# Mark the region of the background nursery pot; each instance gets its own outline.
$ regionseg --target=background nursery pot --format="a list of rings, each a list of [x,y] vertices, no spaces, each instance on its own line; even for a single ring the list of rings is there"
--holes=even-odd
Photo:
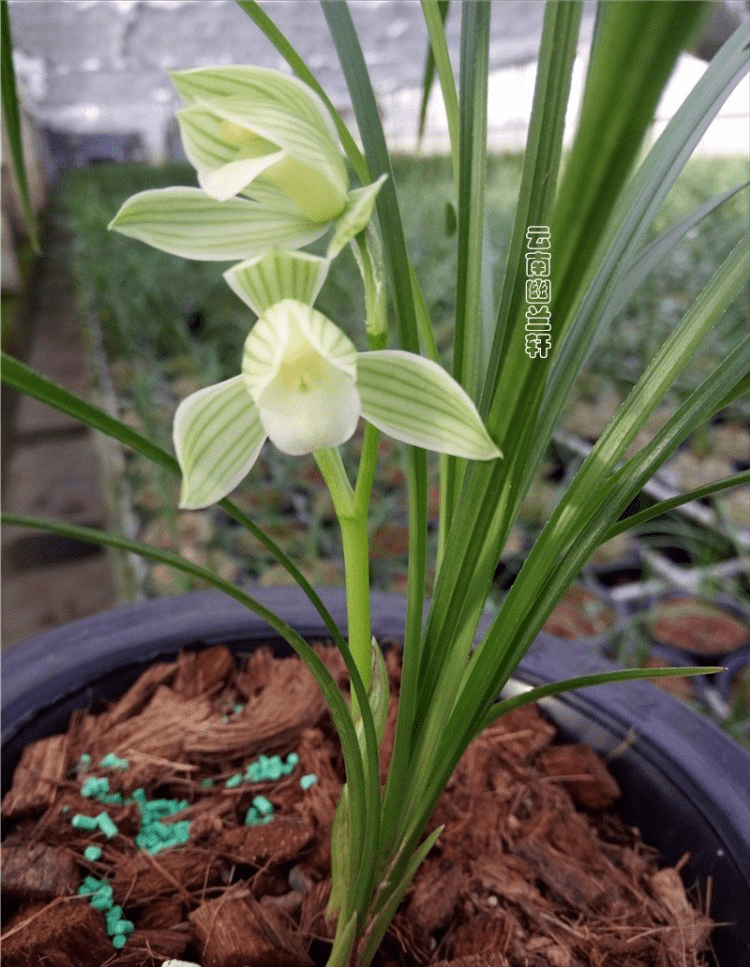
[[[658,848],[665,862],[675,864],[686,851],[691,857],[681,872],[688,887],[697,883],[703,897],[710,879],[712,917],[728,926],[716,930],[712,941],[721,967],[750,967],[750,795],[750,757],[715,726],[651,684],[634,682],[588,689],[543,703],[563,738],[589,744],[600,754],[617,750],[608,763],[623,791],[620,809],[625,821],[641,829],[644,841]],[[266,643],[280,654],[289,654],[288,646],[247,609],[217,592],[200,592],[173,599],[163,599],[125,607],[55,629],[9,651],[5,656],[2,689],[3,793],[8,787],[23,747],[31,741],[65,730],[72,710],[83,707],[94,709],[120,695],[152,662],[174,658],[181,649],[198,649],[221,643],[240,653]],[[585,646],[541,635],[522,662],[513,687],[591,673],[608,666]],[[256,597],[309,639],[326,639],[326,628],[305,595],[295,589],[253,589]],[[401,637],[406,605],[401,595],[373,594],[373,633],[382,641]],[[340,627],[346,627],[346,602],[341,589],[321,590],[321,597]]]

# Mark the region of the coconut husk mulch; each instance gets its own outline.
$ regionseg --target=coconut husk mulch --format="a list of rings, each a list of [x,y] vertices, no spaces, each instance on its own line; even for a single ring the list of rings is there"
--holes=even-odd
[[[66,733],[27,746],[4,801],[2,961],[6,967],[155,967],[169,957],[195,961],[206,967],[312,967],[326,962],[333,930],[324,914],[330,888],[330,827],[344,775],[339,746],[313,678],[301,663],[259,649],[239,668],[227,649],[220,646],[150,667],[120,699],[101,714],[75,713]],[[464,755],[429,824],[446,827],[414,881],[381,946],[375,967],[433,964],[442,967],[684,967],[702,966],[712,927],[709,916],[689,903],[677,869],[659,869],[656,855],[611,809],[620,791],[606,767],[588,747],[556,744],[554,728],[531,706],[509,714],[479,737]],[[131,795],[139,788],[150,798],[187,800],[188,806],[164,822],[190,821],[190,840],[152,854],[135,846],[140,814]],[[122,949],[114,949],[103,914],[76,892],[89,874],[111,885],[113,899],[132,926]],[[293,770],[277,779],[225,785],[260,755],[286,757],[293,752],[300,758]],[[123,802],[104,803],[80,793],[85,778],[108,777],[110,794],[120,792]],[[118,829],[114,836],[72,826],[73,815],[93,816],[105,810]],[[259,795],[273,805],[272,821],[245,826],[246,814]],[[340,682],[345,681],[344,664],[331,646],[317,649]],[[395,696],[381,756],[384,765],[392,748]],[[102,757],[112,753],[128,761],[127,769],[99,767]],[[84,850],[94,844],[103,849],[98,860],[85,859]],[[92,757],[89,771],[82,772],[83,755]],[[394,684],[400,671],[390,657]]]

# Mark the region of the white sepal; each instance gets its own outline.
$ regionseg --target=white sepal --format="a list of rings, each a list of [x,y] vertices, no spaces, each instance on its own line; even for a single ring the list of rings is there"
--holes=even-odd
[[[156,248],[185,258],[210,261],[225,261],[246,259],[274,247],[300,248],[319,238],[328,226],[314,226],[301,212],[288,209],[271,209],[257,202],[243,198],[231,198],[222,203],[208,197],[201,189],[186,187],[171,187],[140,192],[127,199],[108,227]]]
[[[232,491],[248,473],[256,461],[266,437],[258,410],[240,375],[193,393],[180,403],[174,416],[173,441],[183,477],[180,505],[183,509],[195,509],[205,507],[222,499]]]
[[[476,460],[488,460],[503,456],[487,433],[475,405],[463,388],[444,370],[431,360],[399,350],[379,350],[359,354],[357,365],[357,388],[362,398],[362,416],[383,432],[400,441],[434,451]]]

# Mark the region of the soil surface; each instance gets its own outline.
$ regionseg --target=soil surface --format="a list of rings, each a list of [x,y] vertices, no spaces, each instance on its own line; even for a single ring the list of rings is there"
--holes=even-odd
[[[122,967],[155,967],[171,956],[199,962],[204,967],[313,967],[326,962],[333,930],[325,915],[330,887],[330,826],[344,776],[339,745],[313,678],[297,659],[278,659],[261,649],[239,668],[228,650],[220,646],[150,667],[121,699],[100,714],[76,712],[66,733],[27,746],[3,804],[3,951],[5,967]],[[698,967],[710,942],[711,920],[688,901],[677,868],[660,869],[656,854],[611,809],[620,793],[614,778],[588,747],[556,744],[553,727],[530,705],[503,718],[475,741],[463,757],[429,824],[445,828],[415,879],[382,944],[375,966],[431,965],[461,967]],[[320,645],[318,651],[343,685],[344,666],[334,649]],[[395,695],[381,755],[385,765],[393,742]],[[395,691],[400,673],[393,660],[391,670]]]

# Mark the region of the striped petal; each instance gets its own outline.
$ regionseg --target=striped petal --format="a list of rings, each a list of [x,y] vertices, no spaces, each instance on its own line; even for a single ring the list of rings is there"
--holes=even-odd
[[[177,112],[183,146],[187,157],[198,173],[199,183],[205,192],[217,200],[223,201],[237,194],[260,175],[287,155],[277,146],[249,132],[241,132],[242,141],[228,139],[227,134],[221,127],[227,124],[214,112],[197,105],[193,105]]]
[[[173,430],[174,445],[183,476],[180,508],[195,509],[208,506],[224,498],[240,483],[255,463],[266,438],[257,408],[248,392],[241,375],[193,393],[180,403],[175,414]]]
[[[240,144],[236,141],[232,142],[222,130],[222,120],[216,113],[198,105],[192,105],[177,111],[176,115],[185,152],[190,163],[199,171],[208,171],[236,160]],[[262,158],[278,150],[277,146],[268,143],[259,138],[254,145],[244,145],[244,147],[254,147],[255,158]]]
[[[215,201],[198,188],[174,187],[139,192],[125,202],[108,227],[169,253],[191,259],[211,261],[233,261],[249,258],[275,246],[299,248],[317,239],[325,232],[326,226],[315,225],[302,215],[287,208],[275,209],[244,198],[231,198],[224,202]],[[274,195],[281,194],[273,188]]]
[[[319,123],[326,127],[332,139],[336,138],[335,127],[323,103],[311,88],[295,77],[284,74],[274,69],[247,65],[232,65],[182,70],[170,72],[171,81],[185,103],[191,104],[200,99],[213,99],[219,97],[253,97],[271,99],[290,112],[312,123]]]
[[[304,212],[317,221],[328,221],[342,214],[347,202],[348,178],[342,155],[324,125],[312,123],[279,107],[276,103],[264,98],[251,99],[243,96],[219,98],[198,102],[201,107],[226,123],[225,128],[237,132],[244,131],[247,137],[255,140],[259,138],[283,151],[285,158],[263,171],[263,177],[280,187],[293,198]]]
[[[233,267],[224,273],[224,278],[232,289],[258,316],[262,316],[273,305],[286,299],[292,299],[309,305],[313,304],[324,282],[329,266],[327,259],[305,253],[275,249]]]
[[[473,402],[460,385],[436,363],[411,353],[397,350],[381,350],[358,354],[356,383],[362,402],[362,416],[383,432],[400,441],[434,451],[476,460],[488,460],[503,456],[489,436]]]

